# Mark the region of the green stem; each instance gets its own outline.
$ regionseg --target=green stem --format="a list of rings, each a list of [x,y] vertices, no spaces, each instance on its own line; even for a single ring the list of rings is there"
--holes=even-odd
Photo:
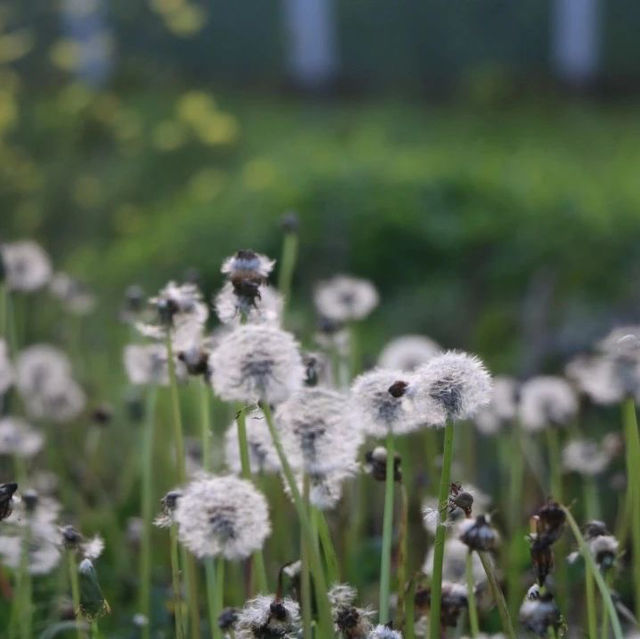
[[[219,556],[216,561],[216,584],[217,586],[215,598],[216,619],[213,630],[213,635],[214,639],[221,639],[222,635],[220,628],[218,626],[217,620],[224,607],[225,561],[223,556]]]
[[[211,440],[212,436],[211,427],[211,399],[209,386],[204,376],[201,381],[200,397],[201,411],[201,432],[202,458],[203,468],[205,472],[210,472],[212,467],[211,462]]]
[[[599,503],[597,482],[595,476],[584,476],[583,480],[585,514],[587,520],[600,519],[601,515],[600,503]]]
[[[431,599],[429,621],[429,633],[430,639],[440,639],[441,625],[441,606],[442,576],[446,528],[445,524],[446,518],[446,511],[450,486],[451,467],[453,455],[454,427],[453,422],[448,420],[445,426],[444,439],[444,448],[442,470],[440,480],[438,506],[438,521],[434,549],[431,590]]]
[[[243,478],[249,481],[252,481],[249,452],[246,427],[246,411],[245,407],[241,405],[237,405],[236,410],[236,418],[239,449],[241,464],[241,473]],[[268,585],[262,549],[257,549],[252,556],[252,574],[259,592],[268,593]]]
[[[156,387],[150,387],[147,391],[147,397],[142,444],[142,474],[141,497],[143,526],[141,538],[140,567],[140,595],[139,608],[146,621],[142,628],[142,639],[149,639],[151,622],[150,614],[151,566],[151,535],[153,512],[153,449],[155,425],[155,417],[154,410],[157,391]]]
[[[591,571],[587,568],[585,571],[585,584],[586,606],[588,635],[589,639],[597,639],[597,615],[595,597],[594,579]]]
[[[608,639],[609,635],[609,624],[608,609],[603,599],[601,597],[602,614],[600,635],[601,639]],[[605,574],[604,578],[607,589],[610,589],[611,583],[611,573],[610,571]]]
[[[217,599],[216,594],[219,585],[216,580],[215,559],[208,557],[204,560],[207,595],[207,603],[209,616],[210,634],[215,639],[221,639],[221,634],[218,625],[218,618],[221,611],[217,609]]]
[[[511,639],[517,638],[515,632],[503,593],[497,580],[490,555],[485,551],[477,551],[486,574],[493,597],[497,607],[504,633]]]
[[[509,463],[510,473],[508,500],[508,526],[510,538],[507,547],[508,556],[507,569],[507,590],[510,615],[516,615],[522,596],[520,585],[520,568],[519,564],[520,550],[522,540],[519,534],[522,492],[524,475],[524,464],[520,436],[520,428],[518,423],[513,423],[511,429],[510,447],[511,451]]]
[[[622,407],[626,446],[627,480],[627,490],[630,494],[630,504],[631,524],[633,573],[635,596],[635,614],[636,618],[640,617],[640,441],[634,399],[631,397],[624,400]]]
[[[175,634],[177,639],[183,639],[184,635],[184,628],[181,591],[180,582],[180,573],[178,553],[177,529],[175,523],[170,528],[170,556],[171,564],[172,584],[174,600]]]
[[[300,522],[302,534],[306,536],[309,544],[310,554],[310,566],[313,579],[315,583],[315,594],[319,617],[319,637],[331,637],[333,625],[330,606],[327,594],[327,587],[321,560],[319,555],[312,542],[312,535],[310,522],[292,470],[284,452],[279,435],[275,427],[270,407],[267,402],[260,402],[260,406],[263,412],[282,467],[282,471],[289,488]]]
[[[408,591],[406,599],[405,610],[404,631],[403,635],[404,639],[415,639],[415,601],[416,579],[415,577],[409,582]]]
[[[475,593],[475,584],[473,574],[473,557],[472,552],[470,549],[466,556],[466,573],[467,593],[470,633],[471,637],[477,637],[479,633],[479,628],[477,607]]]
[[[298,252],[298,236],[296,232],[289,232],[284,235],[278,282],[278,287],[283,299],[283,314],[290,299],[291,291],[291,285]]]
[[[322,511],[314,507],[312,507],[316,512],[319,538],[323,554],[324,554],[327,570],[327,580],[329,584],[338,583],[340,578],[340,571],[338,557],[334,546],[332,540],[326,517]]]
[[[386,442],[387,456],[386,460],[385,491],[381,558],[379,604],[379,624],[386,624],[390,621],[389,604],[390,594],[391,560],[393,528],[394,488],[394,465],[395,457],[393,432],[387,433]]]
[[[74,616],[76,620],[76,630],[78,639],[83,639],[85,635],[79,618],[80,610],[80,592],[78,575],[76,562],[74,552],[70,550],[66,550],[67,560],[71,587]]]
[[[584,539],[577,524],[570,511],[564,505],[562,508],[565,513],[567,520],[577,542],[586,564],[597,584],[602,598],[607,608],[612,623],[615,639],[622,639],[623,635],[617,613],[608,588]]]
[[[403,480],[400,484],[401,508],[399,531],[397,570],[397,619],[403,619],[405,614],[405,600],[407,575],[408,553],[408,523],[409,501],[403,475]]]
[[[312,639],[312,621],[311,598],[311,586],[309,566],[309,555],[310,551],[308,541],[305,536],[302,536],[300,541],[301,551],[301,602],[303,622],[303,635],[304,639]],[[309,477],[305,474],[303,480],[303,498],[305,507],[309,512]]]

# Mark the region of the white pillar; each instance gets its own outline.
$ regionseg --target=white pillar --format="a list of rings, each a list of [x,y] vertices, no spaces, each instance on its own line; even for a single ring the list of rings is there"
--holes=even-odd
[[[303,88],[317,89],[327,85],[333,79],[337,64],[335,26],[332,0],[284,0],[284,16],[287,35],[287,61],[289,72],[294,82]]]
[[[552,23],[551,27],[553,68],[556,74],[561,80],[574,86],[585,86],[595,77],[599,59],[600,38],[598,0],[554,0],[552,7]]]

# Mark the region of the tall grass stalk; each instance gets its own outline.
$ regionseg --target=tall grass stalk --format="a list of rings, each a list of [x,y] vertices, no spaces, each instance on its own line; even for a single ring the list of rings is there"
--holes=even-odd
[[[340,580],[340,564],[338,558],[331,536],[327,520],[323,512],[313,506],[317,518],[319,539],[324,556],[327,570],[327,581],[329,584],[338,583]]]
[[[236,418],[242,477],[248,481],[252,481],[249,452],[246,428],[246,410],[244,406],[238,404],[236,412]],[[263,593],[268,593],[268,585],[266,571],[263,554],[263,550],[259,549],[254,552],[252,556],[252,575],[257,587],[257,590]]]
[[[606,607],[611,620],[615,639],[622,639],[623,635],[620,623],[611,595],[610,591],[602,576],[574,518],[568,508],[562,506],[568,522],[588,569],[591,573],[600,591],[601,596]]]
[[[489,583],[490,589],[498,610],[503,630],[509,639],[516,639],[516,635],[503,593],[498,582],[493,565],[492,560],[488,552],[484,551],[478,551],[479,556]]]
[[[435,539],[431,589],[431,600],[429,620],[429,639],[440,639],[441,631],[441,623],[440,619],[441,607],[442,577],[446,526],[445,527],[451,472],[451,467],[453,455],[454,433],[454,423],[448,419],[444,431],[444,447],[442,469],[440,479],[438,502],[438,520]]]
[[[78,575],[75,554],[72,550],[68,549],[65,552],[66,556],[72,595],[73,609],[74,617],[76,621],[76,634],[78,639],[84,639],[85,635],[80,618],[80,591]]]
[[[595,584],[593,576],[590,570],[585,565],[585,594],[586,606],[587,628],[589,639],[597,639],[597,612],[595,596]],[[588,520],[599,518],[599,507],[597,495],[597,487],[593,476],[583,476],[584,502],[585,515]]]
[[[201,430],[202,460],[203,468],[205,472],[210,472],[212,468],[212,462],[211,458],[212,448],[211,441],[212,437],[211,424],[211,399],[210,387],[203,375],[201,382],[200,389]]]
[[[306,536],[309,547],[310,569],[312,578],[315,584],[315,594],[319,618],[319,637],[323,638],[332,636],[333,623],[330,606],[327,594],[327,585],[320,556],[313,542],[311,525],[291,467],[284,452],[279,435],[275,427],[270,407],[267,402],[260,402],[260,406],[265,417],[271,437],[277,452],[282,468],[283,473],[293,499],[300,523],[302,535]]]
[[[148,639],[150,635],[151,618],[150,611],[151,571],[151,534],[154,502],[153,493],[153,449],[155,429],[155,405],[157,394],[157,389],[154,385],[147,389],[145,417],[142,440],[142,481],[141,486],[142,526],[140,558],[140,592],[139,609],[147,621],[142,628],[142,639]]]
[[[475,583],[473,575],[473,555],[470,549],[466,556],[466,564],[465,568],[466,576],[467,594],[469,617],[470,637],[477,637],[479,633],[479,627],[477,607],[475,592]]]
[[[283,314],[290,299],[291,293],[291,286],[298,253],[298,233],[294,231],[292,232],[286,232],[284,236],[282,250],[278,281],[278,288],[283,298]]]
[[[172,524],[170,528],[170,556],[173,596],[174,600],[175,635],[177,639],[184,639],[185,626],[183,618],[183,612],[179,560],[177,529],[176,525]]]
[[[304,639],[312,639],[312,620],[311,597],[311,585],[309,565],[309,555],[310,551],[307,538],[303,535],[300,540],[301,554],[301,603],[303,623],[303,635]],[[304,505],[309,513],[309,476],[305,474],[303,480],[303,495]]]
[[[623,401],[622,410],[626,448],[627,480],[627,489],[629,496],[631,523],[632,553],[634,589],[635,599],[635,616],[640,618],[640,443],[634,397],[629,397]]]
[[[400,484],[401,506],[401,511],[398,538],[397,583],[397,617],[400,619],[404,618],[407,573],[408,555],[408,523],[409,501],[403,475],[403,480]]]
[[[524,475],[524,462],[521,443],[521,436],[519,422],[514,422],[511,427],[509,467],[509,477],[508,508],[507,513],[509,534],[510,538],[507,547],[508,560],[507,565],[507,587],[509,610],[511,615],[516,615],[522,595],[520,585],[519,563],[521,538],[518,534],[520,523],[519,517]]]
[[[386,463],[384,508],[380,576],[379,607],[379,624],[387,624],[390,620],[389,608],[391,569],[391,560],[393,529],[394,491],[394,468],[395,454],[393,433],[389,432],[386,438],[386,444],[387,454]]]

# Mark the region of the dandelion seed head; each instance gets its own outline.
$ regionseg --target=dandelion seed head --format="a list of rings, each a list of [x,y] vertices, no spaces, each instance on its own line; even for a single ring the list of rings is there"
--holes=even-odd
[[[239,295],[232,282],[226,282],[215,298],[214,305],[218,318],[223,324],[238,325],[244,322],[251,323],[263,323],[279,325],[281,321],[283,302],[282,296],[272,288],[264,284],[257,287],[251,296]]]
[[[357,424],[357,419],[350,411],[350,404],[347,397],[339,392],[319,387],[307,387],[296,391],[284,402],[278,408],[275,414],[275,424],[279,431],[285,452],[293,463],[302,462],[300,469],[309,474],[326,474],[352,467],[363,439],[363,434]]]
[[[263,639],[267,637],[273,637],[292,638],[300,629],[300,609],[298,603],[287,597],[281,598],[265,595],[260,595],[246,602],[243,608],[238,612],[235,627],[235,633],[236,639]]]
[[[14,382],[14,372],[9,355],[9,351],[6,340],[4,338],[0,338],[0,396],[4,394],[11,386]]]
[[[562,463],[565,470],[571,472],[576,472],[582,475],[591,476],[598,475],[605,471],[611,461],[611,457],[608,451],[595,441],[587,439],[574,439],[566,444],[562,451]]]
[[[609,534],[601,534],[591,538],[587,541],[588,547],[596,562],[601,570],[607,570],[613,566],[616,560],[619,551],[620,545],[617,539],[613,536]]]
[[[474,423],[480,432],[485,435],[492,435],[500,431],[505,424],[514,420],[517,413],[517,404],[518,384],[513,378],[505,376],[496,376],[493,381],[490,403],[479,410],[474,419]]]
[[[419,424],[413,405],[409,400],[406,392],[396,397],[388,390],[399,381],[409,380],[406,373],[378,368],[362,374],[355,379],[351,388],[351,411],[360,426],[365,433],[375,437],[383,437],[390,433],[403,434],[416,430]]]
[[[52,269],[48,255],[37,243],[27,240],[0,245],[0,257],[3,263],[7,285],[12,290],[27,292],[32,292],[45,286],[51,277]]]
[[[36,455],[42,448],[44,444],[44,437],[41,432],[37,431],[24,420],[17,417],[0,418],[0,455],[13,455],[23,458],[30,458]]]
[[[385,625],[379,624],[372,629],[367,636],[367,639],[402,639],[402,634],[398,631],[392,629]]]
[[[521,385],[519,412],[521,423],[524,428],[533,432],[539,431],[550,425],[565,425],[576,415],[578,408],[577,398],[572,388],[563,378],[551,376],[538,376],[530,379]]]
[[[377,481],[386,481],[387,451],[385,447],[379,446],[365,454],[364,468],[365,472],[369,473]],[[402,481],[402,473],[401,458],[399,454],[395,452],[394,457],[394,465],[393,469],[394,481],[398,482]]]
[[[314,296],[314,301],[316,308],[320,315],[334,321],[343,322],[362,319],[369,315],[378,304],[379,298],[377,291],[370,281],[345,275],[338,275],[317,285]]]
[[[71,420],[79,416],[86,406],[86,396],[80,385],[71,378],[66,378],[50,384],[43,393],[32,395],[24,398],[26,412],[32,419],[44,419],[55,422],[63,423]]]
[[[500,537],[498,533],[490,524],[488,516],[480,515],[474,519],[469,518],[460,522],[458,526],[459,539],[472,550],[487,551],[491,551],[496,549],[500,542]]]
[[[436,425],[442,425],[448,420],[456,421],[470,418],[476,415],[479,410],[490,403],[492,383],[490,375],[479,358],[462,352],[450,351],[435,356],[424,365],[418,368],[415,373],[416,377],[412,396],[416,405],[416,409],[424,421]]]
[[[16,362],[16,384],[21,395],[26,397],[33,394],[41,394],[49,387],[71,377],[71,365],[67,356],[60,350],[52,346],[44,344],[38,344],[26,348],[18,354]]]
[[[167,352],[165,347],[161,344],[130,344],[124,347],[123,358],[124,364],[128,379],[133,385],[168,385],[169,379]],[[175,372],[181,371],[180,377],[184,377],[184,368],[180,365]]]
[[[297,343],[291,334],[269,325],[242,325],[222,337],[210,356],[210,363],[212,370],[211,380],[214,390],[223,400],[252,402],[261,401],[277,404],[287,399],[291,393],[301,387],[304,379],[304,367]]]
[[[613,358],[604,356],[578,356],[566,365],[565,371],[566,375],[578,388],[581,392],[588,396],[590,400],[597,404],[606,405],[617,403],[621,400],[625,393],[623,381],[618,374],[618,366]],[[640,382],[640,367],[638,367],[638,379]]]
[[[381,368],[411,372],[421,365],[425,364],[433,357],[442,351],[441,347],[435,342],[426,336],[416,335],[406,335],[394,339],[387,344],[381,353],[378,360],[378,366]]]
[[[605,354],[615,357],[619,356],[636,358],[640,355],[640,326],[634,325],[629,325],[615,328],[603,339],[597,345],[598,349]]]
[[[331,607],[334,608],[347,606],[351,606],[355,601],[357,597],[357,592],[355,588],[349,584],[343,583],[336,583],[331,586],[327,594]]]
[[[87,315],[95,308],[96,300],[94,296],[86,285],[67,274],[62,272],[59,272],[54,275],[49,284],[49,290],[52,296],[61,302],[67,310],[73,314],[80,315]]]
[[[446,541],[444,554],[443,567],[443,579],[449,582],[466,584],[466,559],[470,548],[456,537],[449,536]],[[483,584],[486,580],[486,574],[478,555],[475,552],[472,556],[472,571],[473,579],[475,584]],[[422,571],[428,576],[432,575],[434,555],[435,548],[432,546],[428,552],[423,565]]]
[[[556,629],[562,624],[562,616],[550,592],[541,593],[538,589],[533,596],[530,596],[531,589],[520,607],[519,616],[521,624],[528,630],[539,636],[546,636],[550,627]]]
[[[342,496],[344,482],[348,479],[354,476],[356,469],[355,465],[351,468],[347,468],[329,473],[324,475],[314,475],[310,477],[310,503],[321,511],[326,511],[334,509],[337,505]]]
[[[265,540],[271,531],[266,500],[262,494],[257,491],[251,482],[232,476],[208,476],[193,481],[184,490],[175,510],[175,519],[178,525],[179,539],[189,550],[199,558],[221,556],[231,560],[246,558],[254,551],[262,548]]]
[[[263,279],[267,278],[273,269],[275,261],[264,255],[249,249],[243,249],[238,251],[233,255],[225,259],[221,268],[221,272],[229,277],[229,279],[237,277],[252,277],[257,276]]]
[[[249,411],[245,416],[247,441],[248,447],[250,467],[252,473],[274,473],[279,472],[281,467],[278,455],[273,443],[265,418],[259,410]],[[235,474],[240,474],[242,470],[239,446],[237,423],[235,419],[227,430],[225,436],[225,459],[228,467]]]

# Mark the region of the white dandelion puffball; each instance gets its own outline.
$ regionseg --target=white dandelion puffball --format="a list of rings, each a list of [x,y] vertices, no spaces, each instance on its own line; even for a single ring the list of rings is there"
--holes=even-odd
[[[33,457],[41,450],[44,443],[44,436],[32,427],[24,420],[18,417],[6,417],[0,419],[0,455],[14,455],[18,457],[27,458]]]
[[[571,387],[563,378],[552,376],[540,376],[533,378],[522,384],[520,395],[519,415],[523,427],[529,431],[536,432],[541,430],[550,425],[565,425],[577,414],[578,404],[575,393]]]
[[[166,347],[158,342],[148,344],[132,344],[125,346],[123,353],[123,362],[129,382],[135,385],[169,385],[169,374],[167,352]],[[187,373],[185,363],[175,354],[175,369],[178,380],[186,379]]]
[[[273,269],[275,261],[264,255],[253,251],[249,249],[242,249],[224,260],[220,271],[231,279],[241,277],[257,278],[266,279]]]
[[[47,387],[44,392],[23,398],[28,416],[34,419],[44,419],[56,422],[66,422],[79,416],[85,408],[86,402],[86,395],[82,388],[72,378],[67,378]]]
[[[52,278],[49,285],[49,290],[52,296],[61,302],[68,311],[77,315],[85,315],[89,313],[94,309],[96,302],[95,296],[91,292],[83,283],[63,272],[58,272]]]
[[[629,357],[638,358],[640,355],[640,326],[636,325],[630,325],[615,328],[603,339],[597,344],[598,350],[610,356],[617,357]]]
[[[257,287],[255,297],[248,297],[236,294],[234,287],[231,282],[226,282],[215,298],[214,305],[219,320],[224,324],[238,325],[244,322],[251,323],[270,323],[280,325],[283,303],[282,295],[268,285],[261,285]]]
[[[466,583],[466,559],[469,552],[468,546],[456,537],[449,536],[446,540],[444,552],[443,567],[443,572],[442,577],[444,581],[461,584]],[[472,566],[472,571],[473,579],[475,584],[482,584],[486,582],[486,575],[480,559],[477,553],[473,553]],[[428,552],[423,565],[422,571],[428,576],[432,575],[435,550],[433,545]]]
[[[619,372],[619,367],[614,358],[603,356],[590,357],[586,356],[578,356],[566,365],[565,371],[566,375],[578,388],[581,392],[588,396],[591,401],[597,404],[606,405],[618,403],[625,394],[625,386]],[[636,394],[640,385],[640,362],[634,366],[635,370],[633,388],[628,390]]]
[[[380,624],[374,627],[367,635],[367,639],[402,639],[402,634],[398,631],[392,629],[385,625]]]
[[[198,558],[221,556],[230,560],[243,559],[262,547],[271,530],[266,499],[251,482],[232,476],[208,476],[193,481],[184,490],[176,506],[175,519],[178,525],[179,540]]]
[[[52,346],[44,344],[37,344],[24,349],[18,355],[16,363],[16,384],[21,395],[26,397],[34,393],[41,393],[48,387],[56,384],[71,377],[71,365],[67,356],[60,350]]]
[[[605,471],[611,461],[611,455],[606,449],[593,440],[583,439],[575,439],[568,442],[562,451],[562,463],[565,470],[571,472],[576,472],[580,474],[592,476],[600,474]]]
[[[518,385],[515,379],[505,376],[496,376],[493,381],[490,403],[486,406],[480,409],[474,418],[474,422],[478,430],[485,435],[491,435],[497,433],[506,424],[514,420],[517,414],[517,399]]]
[[[450,351],[434,357],[426,364],[418,368],[415,373],[415,383],[411,395],[415,402],[417,410],[424,422],[443,426],[447,420],[456,421],[472,418],[484,407],[490,404],[492,387],[491,376],[480,359],[464,352]]]
[[[364,432],[375,437],[384,437],[389,433],[404,434],[417,429],[420,424],[412,402],[408,400],[408,395],[411,384],[406,372],[381,369],[375,369],[358,376],[354,381],[351,388],[351,413]]]
[[[0,256],[3,262],[6,280],[9,289],[30,292],[37,290],[47,284],[52,274],[52,267],[48,256],[38,244],[32,241],[26,240],[0,245]]]
[[[235,639],[254,639],[266,637],[279,637],[286,639],[296,637],[300,629],[300,611],[299,604],[288,597],[280,598],[273,595],[259,595],[245,603],[243,608],[237,614],[237,618],[234,628]]]
[[[290,394],[302,386],[305,374],[303,362],[297,343],[291,334],[269,325],[242,325],[221,338],[217,346],[211,354],[209,362],[212,370],[211,380],[213,388],[220,398],[227,401],[264,401],[276,404],[286,400]]]
[[[247,413],[245,417],[247,441],[249,456],[250,468],[252,473],[272,473],[279,472],[281,467],[278,455],[273,443],[265,418],[261,411],[256,410]],[[237,421],[234,420],[227,430],[225,436],[225,459],[228,467],[234,474],[240,474],[242,470],[239,445]]]
[[[317,285],[314,296],[314,303],[319,314],[328,319],[340,322],[364,319],[378,305],[379,299],[377,291],[370,281],[345,275],[338,275]]]
[[[2,395],[10,388],[14,381],[14,376],[15,378],[13,367],[10,360],[8,347],[6,340],[0,337],[0,395]]]
[[[412,371],[421,365],[426,363],[434,356],[442,352],[441,347],[435,342],[427,337],[419,335],[406,335],[394,339],[387,344],[381,353],[378,360],[378,366],[387,369],[407,371]]]
[[[352,467],[355,463],[358,450],[364,439],[362,432],[350,411],[350,404],[346,395],[336,391],[319,387],[299,389],[279,406],[275,414],[275,423],[280,433],[283,447],[288,458],[302,463],[301,469],[308,474],[325,474]]]

